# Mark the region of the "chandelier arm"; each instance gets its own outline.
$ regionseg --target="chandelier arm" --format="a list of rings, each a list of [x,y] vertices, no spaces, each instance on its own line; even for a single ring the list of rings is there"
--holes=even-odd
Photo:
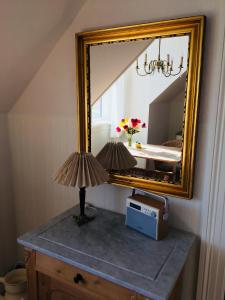
[[[146,74],[142,74],[137,70],[139,69],[136,69],[137,75],[144,77],[145,76],[149,74],[144,73]]]
[[[144,65],[144,71],[145,71],[146,75],[149,75],[152,74],[153,70],[152,68],[150,70],[151,60],[150,63],[148,64],[149,71],[146,70],[147,67],[147,65]],[[151,71],[150,71],[151,70]]]
[[[171,72],[172,72],[170,68],[167,68],[167,71],[165,71],[165,67],[162,71],[162,73],[165,77],[169,78],[167,77],[171,76]],[[171,67],[170,65],[168,66],[166,64],[166,67]]]
[[[162,72],[163,75],[168,78],[169,77],[171,76],[171,71],[169,72]]]
[[[182,69],[181,67],[180,69],[177,73],[173,74],[171,71],[171,76],[176,76],[180,74]]]

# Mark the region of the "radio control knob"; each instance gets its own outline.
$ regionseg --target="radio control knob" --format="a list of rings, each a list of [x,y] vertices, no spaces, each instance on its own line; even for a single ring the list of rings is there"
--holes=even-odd
[[[151,217],[155,217],[154,218],[156,217],[156,212],[152,211],[151,213]]]

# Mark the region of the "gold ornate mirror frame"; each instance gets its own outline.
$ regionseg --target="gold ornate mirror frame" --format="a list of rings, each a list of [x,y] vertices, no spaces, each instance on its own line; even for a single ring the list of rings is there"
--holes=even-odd
[[[91,151],[90,96],[90,46],[99,44],[110,43],[164,37],[184,35],[189,35],[189,56],[187,72],[188,73],[186,87],[186,96],[184,112],[183,135],[182,170],[181,180],[180,184],[173,184],[165,182],[161,182],[128,176],[119,175],[111,173],[109,183],[129,187],[135,187],[151,191],[156,193],[177,196],[184,198],[192,198],[194,169],[194,163],[196,148],[196,133],[198,109],[199,88],[202,51],[202,47],[204,24],[205,16],[196,16],[172,20],[136,25],[85,32],[80,33],[76,35],[77,49],[77,70],[79,133],[79,145],[80,151]]]

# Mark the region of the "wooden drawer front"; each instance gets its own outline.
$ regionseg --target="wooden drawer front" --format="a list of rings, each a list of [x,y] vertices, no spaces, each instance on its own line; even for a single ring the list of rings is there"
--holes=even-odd
[[[91,274],[82,270],[64,263],[63,262],[38,253],[36,253],[36,270],[53,278],[57,280],[65,283],[82,292],[86,292],[94,294],[98,296],[97,299],[101,300],[105,299],[112,300],[136,300],[136,293],[131,291],[127,289],[114,284],[99,277]],[[76,274],[81,274],[84,280],[77,283],[74,282],[74,278],[78,275]]]
[[[62,281],[58,281],[48,276],[41,273],[38,273],[38,300],[91,300],[97,300],[100,298],[95,294],[87,292],[89,291],[82,292],[77,288],[64,283]]]

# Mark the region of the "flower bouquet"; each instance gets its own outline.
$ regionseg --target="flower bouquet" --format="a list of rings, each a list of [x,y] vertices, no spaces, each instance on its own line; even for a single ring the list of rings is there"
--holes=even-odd
[[[118,133],[123,132],[125,133],[128,141],[128,146],[131,147],[132,145],[132,139],[133,135],[140,132],[141,128],[146,128],[146,124],[139,119],[135,118],[123,118],[119,124],[116,128],[116,130]]]

